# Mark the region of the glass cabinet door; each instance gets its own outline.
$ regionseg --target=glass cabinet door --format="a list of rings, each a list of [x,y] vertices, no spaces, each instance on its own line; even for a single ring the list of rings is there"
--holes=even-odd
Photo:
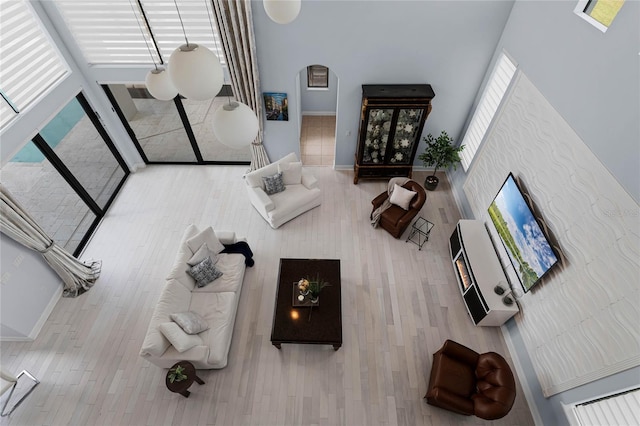
[[[394,109],[374,109],[368,110],[367,125],[364,144],[364,151],[362,157],[363,164],[383,164],[385,161],[385,155]]]
[[[411,156],[414,146],[418,142],[421,120],[425,111],[423,108],[408,108],[406,109],[400,109],[398,113],[398,117],[393,139],[389,154],[389,164],[409,164],[411,161]]]

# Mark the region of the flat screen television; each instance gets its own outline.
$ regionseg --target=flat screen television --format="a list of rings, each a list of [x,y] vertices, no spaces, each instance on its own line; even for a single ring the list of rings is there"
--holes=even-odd
[[[529,291],[558,262],[558,258],[547,237],[543,231],[532,210],[527,202],[512,173],[510,173],[488,209],[489,214],[511,262],[525,292]]]

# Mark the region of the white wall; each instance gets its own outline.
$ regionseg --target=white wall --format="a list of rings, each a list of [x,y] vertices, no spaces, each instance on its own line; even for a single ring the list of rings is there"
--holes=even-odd
[[[505,251],[502,261],[521,309],[514,319],[525,347],[517,347],[529,356],[533,369],[524,369],[529,382],[539,382],[543,396],[557,395],[582,385],[640,365],[640,336],[636,324],[640,309],[629,300],[640,300],[640,291],[636,282],[640,272],[640,263],[634,254],[640,245],[640,223],[630,215],[625,216],[624,212],[639,212],[638,206],[522,72],[516,76],[511,90],[469,172],[464,188],[475,217],[490,223],[487,208],[509,171],[521,180],[562,253],[561,262],[525,295]],[[551,410],[541,409],[547,416]],[[542,399],[543,407],[549,403]]]
[[[0,240],[0,263],[2,267],[1,275],[0,320],[1,327],[0,334],[1,339],[20,340],[33,339],[50,312],[51,304],[56,302],[62,292],[62,283],[58,276],[43,260],[40,254],[30,250],[25,250],[23,246],[1,233]]]
[[[262,90],[289,93],[290,122],[265,122],[265,148],[273,160],[299,149],[296,118],[300,107],[294,99],[296,75],[309,64],[321,64],[329,67],[339,78],[340,87],[337,105],[336,167],[350,167],[353,163],[359,120],[362,84],[397,84],[430,83],[436,94],[433,103],[433,110],[425,126],[425,134],[446,130],[455,138],[459,135],[512,7],[511,1],[304,1],[298,19],[287,25],[278,25],[268,18],[261,3],[253,1],[252,6]]]

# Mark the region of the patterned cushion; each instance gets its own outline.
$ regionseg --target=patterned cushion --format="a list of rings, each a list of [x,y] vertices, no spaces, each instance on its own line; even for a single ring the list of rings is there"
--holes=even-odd
[[[271,176],[267,176],[262,178],[264,182],[265,186],[265,191],[268,195],[273,194],[284,191],[286,189],[284,184],[283,177],[283,173],[279,172]]]
[[[209,325],[204,318],[195,312],[188,311],[172,314],[171,313],[170,318],[182,328],[184,332],[190,335],[197,334],[208,329]]]
[[[222,272],[218,270],[212,261],[210,257],[207,257],[200,262],[186,271],[195,279],[197,287],[203,287],[210,283],[216,279],[222,276]]]

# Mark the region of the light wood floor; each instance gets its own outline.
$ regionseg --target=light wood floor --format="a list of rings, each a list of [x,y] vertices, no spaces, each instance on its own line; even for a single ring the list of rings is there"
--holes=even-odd
[[[10,418],[2,418],[2,424],[19,425],[206,425],[429,425],[488,424],[479,418],[461,416],[426,404],[423,399],[431,365],[431,356],[448,337],[479,351],[497,351],[511,361],[499,329],[473,327],[465,311],[448,258],[448,237],[460,216],[445,180],[436,192],[430,192],[422,215],[437,224],[422,251],[415,245],[394,239],[382,229],[372,229],[369,223],[370,201],[387,187],[385,181],[364,181],[354,186],[352,171],[335,171],[328,167],[311,167],[323,191],[322,205],[273,231],[249,204],[242,179],[246,166],[151,166],[131,175],[82,257],[103,259],[103,272],[95,287],[77,299],[61,299],[34,343],[2,343],[1,364],[10,371],[30,370],[42,382]],[[138,357],[148,322],[183,232],[188,223],[236,231],[247,238],[255,254],[255,266],[247,270],[241,295],[228,366],[221,370],[199,370],[204,386],[193,385],[189,399],[169,392],[164,385],[165,371]],[[329,346],[283,345],[281,352],[270,345],[270,336],[279,259],[283,257],[341,258],[343,329],[343,347],[336,352]],[[494,424],[511,425],[533,425],[533,421],[519,384],[519,393],[511,414]],[[425,173],[415,173],[414,178],[422,183]]]

